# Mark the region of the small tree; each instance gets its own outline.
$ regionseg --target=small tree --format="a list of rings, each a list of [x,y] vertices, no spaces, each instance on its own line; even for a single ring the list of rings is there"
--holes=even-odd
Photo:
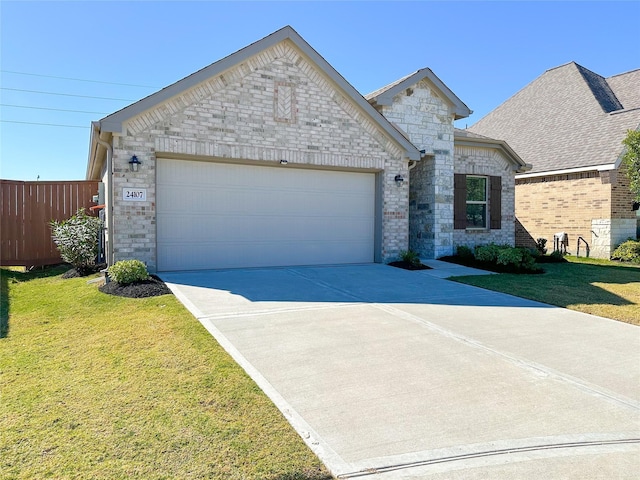
[[[80,274],[86,274],[91,272],[95,263],[98,252],[98,235],[102,226],[102,222],[98,218],[87,215],[82,207],[75,215],[68,219],[60,222],[54,221],[50,222],[53,240],[61,254],[62,259],[72,265]]]
[[[633,131],[629,130],[626,137],[622,142],[626,147],[626,151],[623,156],[622,163],[626,169],[626,174],[630,181],[630,188],[635,197],[636,201],[640,202],[640,130]]]

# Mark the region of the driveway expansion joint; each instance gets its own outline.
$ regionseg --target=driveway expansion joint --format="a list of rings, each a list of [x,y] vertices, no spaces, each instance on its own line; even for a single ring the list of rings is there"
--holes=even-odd
[[[610,439],[605,436],[600,439],[524,445],[522,439],[512,446],[503,448],[471,451],[454,455],[439,456],[433,452],[425,452],[417,453],[416,457],[422,455],[424,459],[379,465],[362,468],[356,471],[338,474],[337,478],[346,480],[393,472],[401,472],[422,467],[459,462],[481,458],[507,456],[511,457],[499,459],[500,462],[523,461],[531,460],[529,456],[514,458],[513,457],[523,454],[537,453],[536,458],[572,455],[576,449],[590,449],[596,453],[623,451],[640,444],[640,438],[635,437]]]
[[[452,331],[432,323],[420,317],[386,304],[374,304],[375,307],[403,319],[420,323],[432,331],[471,347],[481,349],[497,357],[501,358],[518,367],[529,371],[535,375],[549,377],[571,385],[586,393],[599,396],[623,406],[636,411],[640,410],[640,402],[604,388],[573,376],[565,374],[546,366],[493,348],[469,337]]]
[[[287,313],[304,312],[344,308],[356,307],[362,304],[350,303],[329,303],[331,304],[290,307],[276,308],[272,308],[261,310],[250,310],[231,312],[226,312],[218,314],[203,314],[197,317],[200,320],[215,320],[241,318],[264,316]]]

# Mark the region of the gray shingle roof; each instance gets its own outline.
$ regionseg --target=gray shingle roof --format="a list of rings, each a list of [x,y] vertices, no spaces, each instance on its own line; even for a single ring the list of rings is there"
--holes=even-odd
[[[473,138],[489,140],[494,140],[489,137],[475,133],[472,132],[467,129],[454,128],[454,134],[456,138]]]
[[[616,96],[626,110],[636,108],[640,108],[640,68],[632,71],[610,77],[607,78],[607,82],[614,92]]]
[[[384,86],[373,92],[364,95],[365,99],[369,101],[376,98],[400,84],[404,81],[418,73],[420,71],[416,71],[409,74],[389,84]]]
[[[547,71],[471,127],[470,132],[506,140],[525,162],[534,166],[530,173],[539,173],[570,169],[583,169],[615,164],[623,150],[621,142],[628,130],[638,129],[640,121],[640,69],[606,79],[573,62],[572,62]]]
[[[624,109],[622,105],[605,79],[605,78],[577,64],[576,66],[594,95],[604,112],[609,113],[613,111]]]

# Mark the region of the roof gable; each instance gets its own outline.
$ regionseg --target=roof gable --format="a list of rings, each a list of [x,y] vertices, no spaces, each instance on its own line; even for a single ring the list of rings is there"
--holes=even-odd
[[[454,128],[454,146],[465,146],[487,148],[492,148],[503,153],[506,158],[511,164],[515,172],[523,173],[531,169],[531,165],[526,164],[510,146],[505,141],[493,139],[488,137],[470,132],[466,130]]]
[[[453,110],[456,120],[467,117],[473,112],[428,68],[423,68],[365,96],[366,99],[373,105],[391,105],[393,101],[393,97],[400,92],[416,84],[425,79],[429,81],[441,95],[453,105]]]
[[[289,41],[309,59],[313,65],[323,72],[351,103],[362,111],[374,122],[384,135],[393,141],[406,152],[407,157],[413,160],[417,160],[421,157],[417,149],[380,114],[321,56],[289,25],[234,53],[135,103],[104,118],[97,123],[101,133],[110,132],[117,133],[122,132],[124,123],[145,112],[157,107],[167,101],[183,93],[200,85],[214,77],[219,77],[224,82],[223,73],[248,60],[266,50],[282,42]]]

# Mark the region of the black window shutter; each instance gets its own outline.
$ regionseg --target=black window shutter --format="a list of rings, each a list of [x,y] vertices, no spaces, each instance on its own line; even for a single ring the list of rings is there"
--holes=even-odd
[[[489,200],[490,204],[490,229],[500,229],[502,220],[501,215],[501,193],[502,187],[501,176],[490,176],[490,196]]]
[[[466,175],[462,174],[454,174],[454,229],[466,229]]]

